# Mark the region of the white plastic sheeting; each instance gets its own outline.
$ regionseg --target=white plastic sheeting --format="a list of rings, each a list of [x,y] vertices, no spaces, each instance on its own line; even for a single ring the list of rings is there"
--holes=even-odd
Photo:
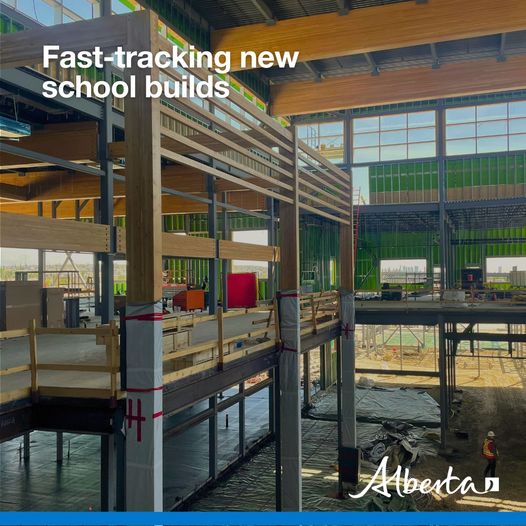
[[[282,475],[281,480],[281,502],[283,511],[301,511],[302,501],[301,472],[301,411],[300,388],[300,317],[299,290],[288,290],[280,293],[280,329],[282,345],[279,360],[280,406],[280,443]]]
[[[341,361],[342,365],[342,446],[356,448],[356,416],[355,393],[355,315],[354,296],[352,292],[345,290],[341,290],[341,321],[342,325],[341,348],[342,357]]]
[[[126,332],[127,390],[125,427],[126,435],[126,505],[128,511],[163,511],[163,460],[162,375],[162,302],[153,304],[141,305],[130,305],[126,307]]]

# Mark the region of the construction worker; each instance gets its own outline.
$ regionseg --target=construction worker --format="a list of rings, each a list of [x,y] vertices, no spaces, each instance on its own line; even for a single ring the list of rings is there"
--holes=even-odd
[[[486,438],[484,440],[482,447],[482,456],[487,459],[487,465],[484,471],[484,477],[495,477],[496,465],[497,460],[498,456],[498,452],[495,441],[495,434],[493,431],[489,431]]]

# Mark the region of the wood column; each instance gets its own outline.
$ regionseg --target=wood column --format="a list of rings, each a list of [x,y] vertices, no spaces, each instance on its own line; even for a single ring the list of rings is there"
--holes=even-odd
[[[158,69],[140,69],[135,64],[127,71],[136,77],[137,90],[135,98],[127,98],[125,102],[126,164],[126,238],[127,260],[126,357],[127,362],[126,439],[126,489],[127,511],[163,511],[163,470],[162,403],[162,287],[160,113],[160,99],[146,98],[145,77],[149,74],[154,81],[159,77]],[[155,52],[159,49],[158,36],[158,17],[146,9],[130,18],[128,24],[128,50],[149,50]]]
[[[299,208],[298,185],[298,153],[297,134],[294,129],[294,159],[295,165],[293,187],[293,204],[280,203],[280,279],[279,307],[280,317],[281,350],[279,360],[280,405],[279,412],[279,444],[277,448],[281,470],[281,480],[279,486],[280,495],[276,500],[281,511],[302,511],[301,462],[301,409],[300,386],[300,357],[301,353],[300,336],[299,275]]]

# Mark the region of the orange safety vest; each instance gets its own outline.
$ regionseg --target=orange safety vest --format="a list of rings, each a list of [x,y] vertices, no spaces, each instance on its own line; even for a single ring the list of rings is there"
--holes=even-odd
[[[488,460],[492,460],[496,458],[496,448],[495,443],[493,440],[486,438],[483,443],[482,448],[482,456]]]

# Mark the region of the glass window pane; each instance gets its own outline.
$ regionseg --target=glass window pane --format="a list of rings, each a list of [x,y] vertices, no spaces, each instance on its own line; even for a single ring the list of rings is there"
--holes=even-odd
[[[365,134],[358,134],[354,136],[354,147],[376,146],[380,145],[379,144],[379,133],[369,133]]]
[[[308,137],[309,135],[309,131],[308,133],[309,126],[307,125],[302,125],[297,127],[298,131],[298,136],[300,139],[304,139]]]
[[[367,132],[379,131],[379,117],[371,117],[367,118],[354,119],[353,123],[353,129],[354,133]]]
[[[462,139],[458,140],[448,140],[446,148],[447,155],[459,155],[476,153],[476,143],[475,139]]]
[[[522,150],[526,150],[526,134],[521,134],[523,135],[514,135],[509,137],[509,150],[512,151]]]
[[[509,132],[510,134],[521,133],[526,133],[526,118],[522,118],[524,119],[513,119],[509,121]]]
[[[429,142],[425,143],[417,143],[408,145],[408,158],[413,159],[417,158],[432,157],[436,156],[436,147],[435,142]]]
[[[435,140],[435,128],[421,128],[419,129],[410,129],[408,132],[408,142],[426,142]]]
[[[330,147],[343,147],[343,137],[341,136],[338,136],[334,137],[320,137],[319,140],[320,145],[322,146],[324,145]]]
[[[507,136],[501,136],[499,137],[495,137],[481,138],[477,140],[477,153],[483,153],[501,151],[505,151],[508,149],[508,145]]]
[[[429,111],[425,112],[409,113],[408,116],[408,127],[410,128],[431,126],[435,126],[435,111]]]
[[[320,135],[343,135],[343,122],[339,121],[338,122],[320,123],[319,127],[319,131]]]
[[[127,0],[112,0],[112,11],[116,14],[122,14],[132,12],[133,10],[130,6],[126,1]]]
[[[354,149],[354,162],[359,163],[374,162],[379,161],[379,148],[378,147],[374,148],[358,148]]]
[[[471,122],[475,122],[475,107],[467,107],[465,108],[458,108],[450,109],[446,111],[446,123],[449,124]]]
[[[509,114],[510,118],[517,117],[526,117],[526,101],[520,101],[516,102],[513,102],[509,103]]]
[[[491,120],[506,119],[508,114],[507,112],[508,108],[507,103],[501,103],[503,104],[483,105],[477,107],[477,120]]]
[[[380,141],[381,145],[405,144],[407,141],[407,132],[404,128],[404,130],[396,131],[382,132],[381,134]]]
[[[17,0],[17,9],[32,19],[37,21],[45,26],[49,26],[60,23],[62,19],[61,14],[60,6],[57,5],[53,7],[42,0]]]
[[[90,1],[86,0],[63,0],[63,4],[65,9],[70,10],[72,13],[85,20],[93,18],[93,5]]]
[[[481,122],[477,123],[477,136],[481,137],[488,136],[503,135],[507,134],[507,120],[501,120],[499,121],[493,121]]]
[[[383,146],[381,149],[381,161],[388,160],[392,160],[407,159],[407,147],[404,143],[404,145],[388,146]]]
[[[451,139],[468,138],[475,137],[476,133],[476,129],[475,124],[459,124],[455,125],[451,125],[446,127],[446,139]]]
[[[380,124],[381,130],[397,130],[402,129],[407,127],[407,114],[400,114],[398,115],[388,115],[380,117]]]

